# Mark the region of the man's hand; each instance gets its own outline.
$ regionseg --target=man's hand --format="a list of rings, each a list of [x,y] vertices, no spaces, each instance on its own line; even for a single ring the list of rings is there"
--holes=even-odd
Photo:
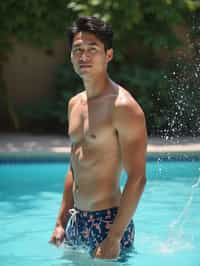
[[[62,226],[60,225],[61,226],[56,226],[55,230],[54,231],[50,240],[49,239],[49,243],[56,245],[58,247],[60,246],[64,239],[65,232]]]
[[[94,252],[94,257],[102,259],[114,259],[118,257],[120,253],[120,239],[109,236],[107,236],[100,244],[96,249]]]

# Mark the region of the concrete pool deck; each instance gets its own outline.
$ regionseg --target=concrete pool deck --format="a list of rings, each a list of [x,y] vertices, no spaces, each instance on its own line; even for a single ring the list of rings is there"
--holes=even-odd
[[[0,134],[0,155],[17,155],[21,154],[26,155],[36,154],[45,155],[49,154],[54,155],[62,155],[69,154],[70,150],[70,142],[68,138],[64,136],[54,135],[39,135],[41,136],[26,134]],[[171,139],[155,138],[149,138],[147,150],[148,154],[163,154],[170,153],[168,154],[183,153],[189,153],[200,154],[200,137],[188,137],[184,138],[175,138]]]

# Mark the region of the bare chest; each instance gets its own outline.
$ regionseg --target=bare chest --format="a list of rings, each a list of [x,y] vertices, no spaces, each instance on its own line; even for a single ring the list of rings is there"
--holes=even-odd
[[[84,104],[78,104],[72,108],[69,119],[69,129],[68,133],[73,144],[74,143],[79,143],[83,141],[87,143],[96,143],[101,142],[111,134],[109,133],[113,133],[112,120],[112,110],[111,106],[105,105],[101,106],[97,104],[98,105],[90,104],[92,105]]]

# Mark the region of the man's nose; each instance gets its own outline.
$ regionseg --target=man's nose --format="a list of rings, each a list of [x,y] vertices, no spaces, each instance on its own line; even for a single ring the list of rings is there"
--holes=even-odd
[[[80,58],[80,60],[84,61],[88,59],[89,58],[88,53],[86,50],[84,50],[81,55]]]

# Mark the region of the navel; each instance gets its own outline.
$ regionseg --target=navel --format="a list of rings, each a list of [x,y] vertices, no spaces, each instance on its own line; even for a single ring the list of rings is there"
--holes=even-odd
[[[96,135],[94,134],[90,134],[90,136],[92,139],[96,139]]]

